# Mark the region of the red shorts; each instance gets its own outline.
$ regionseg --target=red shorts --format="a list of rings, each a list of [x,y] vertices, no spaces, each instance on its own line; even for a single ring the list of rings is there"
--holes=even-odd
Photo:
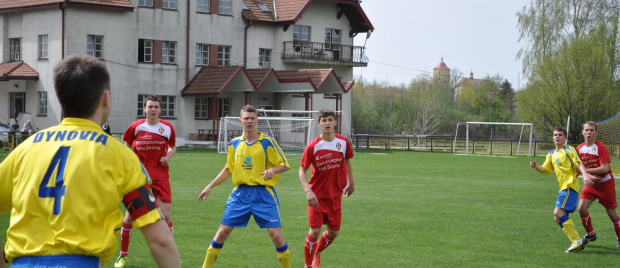
[[[613,209],[617,207],[616,192],[615,185],[615,181],[613,178],[604,182],[596,184],[590,185],[585,185],[581,193],[580,199],[584,199],[593,200],[599,199],[599,202],[607,209]]]
[[[319,206],[316,208],[308,206],[308,212],[309,226],[313,228],[320,228],[325,223],[331,230],[338,231],[340,230],[342,211],[341,206],[341,202],[342,198],[340,196],[339,198],[327,199],[318,199]]]
[[[153,180],[151,185],[148,186],[151,190],[154,196],[159,199],[165,203],[171,203],[171,194],[170,181],[168,180]]]

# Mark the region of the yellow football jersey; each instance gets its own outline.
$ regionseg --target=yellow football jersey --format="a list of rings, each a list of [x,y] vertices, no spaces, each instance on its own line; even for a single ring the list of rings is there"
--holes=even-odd
[[[542,166],[548,171],[546,173],[556,172],[555,173],[560,189],[560,191],[571,188],[577,192],[579,192],[579,179],[576,170],[581,161],[577,152],[572,146],[568,146],[568,145],[557,151],[554,150],[547,154],[546,159]]]
[[[16,148],[0,165],[0,213],[4,214],[11,210],[10,225],[7,232],[7,241],[5,247],[6,258],[10,261],[21,256],[70,254],[94,256],[99,257],[103,263],[108,262],[116,253],[118,231],[121,225],[123,214],[118,205],[126,194],[146,184],[152,182],[134,152],[104,132],[99,125],[89,120],[74,118],[65,118],[60,125],[37,132]],[[134,220],[134,226],[141,227],[162,218],[160,211],[156,209]]]
[[[243,184],[253,186],[257,185],[276,186],[279,178],[278,174],[274,174],[273,178],[269,180],[264,180],[261,173],[268,169],[278,166],[282,166],[289,167],[289,164],[281,148],[273,138],[266,136],[259,132],[259,139],[251,145],[246,143],[243,136],[235,138],[230,142],[228,149],[228,155],[226,167],[232,174],[232,180],[234,185],[239,185]]]

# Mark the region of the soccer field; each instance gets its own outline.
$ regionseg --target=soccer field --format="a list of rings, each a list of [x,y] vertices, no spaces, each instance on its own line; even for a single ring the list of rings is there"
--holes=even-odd
[[[560,267],[572,266],[607,267],[618,265],[620,259],[620,249],[616,248],[616,240],[611,223],[602,207],[596,201],[589,210],[599,239],[589,244],[584,251],[570,254],[564,253],[570,242],[553,219],[552,213],[558,188],[554,174],[544,175],[530,168],[528,158],[502,158],[467,156],[457,156],[447,153],[359,150],[352,162],[356,183],[356,191],[350,198],[343,198],[343,220],[340,235],[322,256],[322,267]],[[226,200],[233,187],[230,179],[214,189],[208,199],[199,204],[196,199],[201,190],[213,179],[224,166],[225,156],[212,150],[179,149],[171,161],[171,181],[173,193],[172,215],[176,240],[184,267],[200,267],[209,243],[218,228]],[[303,248],[307,231],[306,200],[297,175],[299,159],[289,159],[293,168],[280,176],[277,192],[280,199],[284,235],[292,255],[293,267],[303,267]],[[252,219],[247,227],[234,229],[216,263],[216,267],[279,267],[274,247],[266,230],[260,230]],[[127,267],[155,267],[140,232],[136,230],[131,242]],[[9,215],[0,215],[0,238],[5,241]],[[585,235],[577,214],[570,214],[581,236]],[[544,157],[536,157],[537,162],[542,163]],[[114,267],[112,261],[103,267]],[[4,159],[6,153],[1,152],[0,159]]]

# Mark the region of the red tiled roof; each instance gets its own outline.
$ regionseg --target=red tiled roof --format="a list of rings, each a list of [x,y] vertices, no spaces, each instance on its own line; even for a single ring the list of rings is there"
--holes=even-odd
[[[129,0],[0,0],[0,12],[7,12],[14,11],[32,8],[56,7],[58,4],[62,3],[68,6],[88,6],[110,8],[117,8],[129,11],[132,11],[134,7]]]
[[[373,31],[374,28],[357,0],[244,0],[245,5],[251,10],[242,11],[242,15],[245,21],[270,23],[295,24],[300,19],[307,8],[315,2],[319,1],[334,2],[339,6],[352,24],[352,32],[358,33],[360,32]],[[271,12],[263,12],[255,3],[263,3]]]
[[[244,0],[245,5],[251,10],[244,10],[242,13],[246,20],[257,22],[264,21],[268,22],[272,22],[276,21],[274,12],[273,7],[273,0]],[[270,12],[265,12],[260,9],[257,3],[263,4],[268,8]]]
[[[38,72],[33,69],[25,63],[21,61],[5,63],[0,64],[0,81],[17,80],[38,80],[39,77]]]
[[[301,70],[296,70],[276,71],[276,73],[282,82],[299,82],[306,81],[311,82],[315,90],[316,91],[320,91],[325,83],[330,77],[335,78],[341,90],[346,93],[345,87],[342,84],[332,69],[299,69]]]
[[[186,87],[181,91],[182,95],[218,95],[222,93],[228,84],[238,75],[243,75],[250,79],[242,66],[228,66],[226,67],[202,67]]]
[[[450,70],[445,63],[444,64],[443,57],[440,62],[437,66],[432,69],[434,70]]]
[[[286,84],[307,83],[308,87],[304,91],[309,90],[318,93],[346,93],[353,87],[354,81],[341,82],[332,69],[308,69],[276,71],[272,69],[249,69],[245,70],[242,66],[230,66],[228,67],[202,67],[185,88],[181,91],[182,95],[220,95],[226,90],[243,91],[254,90],[258,90],[266,92],[286,92]],[[239,80],[244,83],[248,82],[248,84],[239,84]],[[240,89],[237,85],[243,85]]]
[[[246,69],[246,71],[252,82],[256,88],[260,88],[260,87],[268,77],[270,75],[274,75],[277,79],[277,74],[275,73],[273,69],[269,68],[270,69]]]
[[[277,21],[289,21],[296,20],[301,15],[302,9],[306,10],[305,9],[308,4],[314,0],[275,0],[277,16]]]

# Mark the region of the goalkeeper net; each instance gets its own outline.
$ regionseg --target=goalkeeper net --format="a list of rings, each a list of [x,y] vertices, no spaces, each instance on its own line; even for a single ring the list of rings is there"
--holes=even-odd
[[[317,136],[322,132],[317,124],[318,116],[318,111],[278,110],[273,110],[257,109],[259,120],[258,130],[264,134],[275,138],[279,145],[286,155],[301,155],[308,144]],[[243,130],[242,126],[238,121],[239,117],[223,117],[220,121],[218,148],[218,153],[226,153],[228,145],[232,139],[243,134]],[[350,129],[347,121],[341,111],[335,111],[339,123],[337,127],[336,132],[350,139]]]
[[[620,173],[620,118],[620,112],[612,117],[602,121],[597,122],[597,131],[598,129],[597,140],[598,140],[604,143],[609,153],[611,160],[610,166],[614,175],[619,175]]]
[[[452,150],[453,154],[464,155],[481,155],[507,157],[528,156],[532,156],[532,148],[533,128],[531,123],[515,123],[493,122],[466,122],[464,123],[458,123],[456,129],[455,137],[452,143]]]

